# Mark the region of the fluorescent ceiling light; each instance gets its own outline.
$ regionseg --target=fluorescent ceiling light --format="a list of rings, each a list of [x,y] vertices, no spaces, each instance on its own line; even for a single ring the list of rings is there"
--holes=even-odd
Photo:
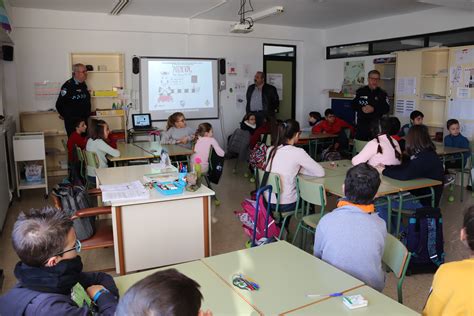
[[[118,0],[115,5],[110,12],[111,15],[119,15],[124,8],[129,4],[130,0]]]
[[[255,13],[249,16],[253,21],[257,21],[274,15],[280,14],[284,12],[284,10],[283,6],[274,6],[276,7],[269,8],[269,9],[258,12]]]

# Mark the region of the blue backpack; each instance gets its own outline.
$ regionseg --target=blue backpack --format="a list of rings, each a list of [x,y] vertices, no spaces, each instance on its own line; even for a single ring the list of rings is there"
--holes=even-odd
[[[423,207],[416,210],[415,214],[409,218],[409,223],[406,237],[404,241],[409,252],[411,252],[411,258],[408,269],[409,273],[435,272],[440,265],[444,263],[445,254],[444,249],[443,229],[442,224],[442,216],[439,208]]]

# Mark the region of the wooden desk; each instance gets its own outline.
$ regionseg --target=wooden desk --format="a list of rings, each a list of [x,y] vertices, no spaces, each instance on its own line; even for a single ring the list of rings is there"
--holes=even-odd
[[[165,149],[168,153],[170,157],[179,156],[189,156],[194,153],[192,149],[184,146],[168,144],[169,145],[163,144],[163,145],[158,142],[135,142],[134,145],[149,153],[154,155],[155,157],[159,157],[161,153],[162,149]]]
[[[438,155],[442,157],[443,163],[445,163],[448,157],[450,161],[460,160],[464,162],[464,154],[468,152],[469,152],[470,149],[453,147],[444,146],[444,144],[442,143],[435,143],[436,147],[436,151]],[[460,199],[462,203],[463,201],[464,189],[464,173],[465,165],[463,164],[465,163],[461,163],[461,182]]]
[[[107,159],[113,163],[115,167],[119,163],[121,163],[136,160],[145,160],[153,159],[154,155],[146,151],[141,148],[129,143],[117,142],[117,148],[120,152],[120,157],[114,157],[107,155]]]
[[[211,254],[210,198],[215,192],[202,185],[197,192],[184,192],[183,194],[167,196],[163,195],[154,189],[150,191],[150,198],[146,200],[112,203],[112,218],[114,233],[114,248],[117,273],[122,274],[132,271],[141,270],[199,259]],[[149,164],[134,166],[100,169],[96,170],[98,184],[116,184],[138,180],[143,181],[143,175],[154,172]]]
[[[200,260],[186,263],[127,275],[113,278],[119,290],[120,296],[123,296],[127,289],[140,280],[157,271],[174,268],[200,284],[200,288],[203,298],[201,310],[211,310],[214,315],[258,315],[257,311],[241,297],[227,284],[204,264]]]
[[[334,134],[320,133],[314,134],[311,132],[302,132],[299,137],[299,141],[304,145],[307,140],[309,147],[309,155],[314,158],[316,158],[317,153],[317,149],[318,143],[323,142],[325,142],[329,140],[332,141],[339,136]]]
[[[348,315],[381,316],[379,315],[388,316],[420,315],[418,313],[377,291],[367,286],[363,286],[344,293],[344,295],[351,295],[362,294],[368,301],[368,306],[359,309],[351,310],[344,305],[341,297],[335,297],[327,298],[317,303],[283,314],[284,315]]]
[[[315,257],[284,241],[279,242],[202,259],[201,261],[205,264],[255,308],[259,312],[266,315],[274,315],[300,307],[310,303],[315,303],[325,298],[308,298],[305,294],[314,293],[329,293],[345,291],[362,286],[364,283]],[[260,290],[252,292],[238,289],[232,285],[232,277],[236,274],[243,274],[248,276],[260,285]]]
[[[326,192],[333,194],[340,197],[344,197],[345,195],[343,191],[342,186],[344,183],[345,177],[345,173],[340,175],[326,176],[321,178],[305,176],[301,176],[312,182],[324,185]],[[380,186],[377,192],[376,197],[381,197],[386,196],[392,194],[399,193],[399,188],[386,183],[382,181]]]

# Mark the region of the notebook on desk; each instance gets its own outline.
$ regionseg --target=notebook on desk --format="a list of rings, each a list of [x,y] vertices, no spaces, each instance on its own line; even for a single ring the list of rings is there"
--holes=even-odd
[[[133,129],[137,131],[140,130],[140,131],[147,130],[152,130],[154,129],[152,125],[151,119],[151,115],[148,113],[144,113],[140,114],[132,114],[132,119]]]

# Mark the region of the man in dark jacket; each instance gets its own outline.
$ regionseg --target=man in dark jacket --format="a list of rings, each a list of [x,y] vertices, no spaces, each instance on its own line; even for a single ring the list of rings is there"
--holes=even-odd
[[[91,97],[85,82],[87,78],[87,68],[82,64],[75,64],[73,67],[73,77],[65,82],[62,86],[56,104],[56,108],[61,117],[64,119],[65,127],[68,137],[75,129],[74,122],[79,118],[87,120],[90,115],[91,109]]]
[[[14,226],[12,236],[13,246],[21,261],[16,265],[14,273],[18,281],[17,285],[0,298],[0,315],[18,316],[67,315],[114,315],[118,299],[118,291],[111,276],[104,273],[84,273],[81,259],[78,255],[81,245],[76,237],[72,221],[65,212],[49,207],[40,210],[34,209],[20,214]]]
[[[254,81],[255,83],[249,86],[246,95],[247,102],[246,109],[246,113],[252,112],[255,113],[257,121],[257,127],[261,126],[263,120],[266,115],[275,116],[275,114],[279,108],[279,97],[276,89],[274,86],[265,83],[265,76],[263,72],[259,71],[255,74]]]
[[[352,102],[352,108],[357,114],[357,121],[355,139],[366,141],[372,140],[373,136],[371,130],[373,124],[385,114],[389,112],[389,100],[386,92],[378,86],[380,79],[380,72],[376,70],[373,70],[368,73],[368,85],[358,89],[355,97]]]

